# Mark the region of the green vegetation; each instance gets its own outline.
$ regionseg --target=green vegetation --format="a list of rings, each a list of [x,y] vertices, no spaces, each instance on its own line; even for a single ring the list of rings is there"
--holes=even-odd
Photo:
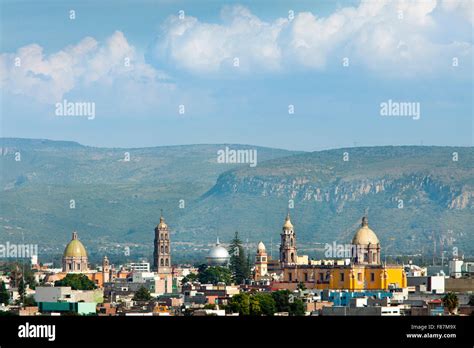
[[[10,296],[8,291],[7,291],[5,283],[2,280],[0,283],[0,304],[3,304],[8,305],[10,300]]]
[[[92,290],[96,288],[96,286],[94,282],[89,279],[86,275],[82,274],[73,274],[69,273],[62,279],[55,282],[55,286],[58,287],[58,286],[71,287],[72,290]]]
[[[245,251],[242,245],[242,242],[239,237],[238,232],[235,232],[234,237],[229,247],[230,261],[230,268],[234,282],[237,284],[241,284],[250,277],[250,265],[248,260],[245,255]]]
[[[150,293],[148,289],[142,286],[142,287],[139,288],[137,292],[135,292],[133,299],[135,301],[148,301],[152,298]]]
[[[194,273],[190,273],[182,279],[181,284],[184,284],[188,282],[192,282],[191,283],[198,280],[198,274]]]
[[[442,299],[444,305],[448,310],[450,314],[453,314],[458,306],[459,305],[459,301],[457,295],[454,293],[450,292],[446,294],[445,295]]]
[[[198,277],[198,281],[203,284],[211,284],[216,285],[219,283],[224,283],[229,286],[232,282],[232,275],[229,269],[225,267],[213,266],[209,267],[205,265],[201,265],[199,269]]]
[[[290,316],[303,316],[305,312],[303,301],[293,296],[288,290],[283,290],[270,293],[241,293],[233,296],[230,300],[226,310],[232,313],[239,313],[239,315],[246,316],[250,315],[255,316],[259,316],[263,315],[268,316],[272,316],[277,312],[288,312]]]
[[[261,239],[270,248],[269,241],[273,237],[275,254],[278,250],[278,239],[291,196],[295,206],[290,212],[298,238],[298,252],[322,258],[324,243],[349,243],[365,209],[369,207],[369,224],[381,241],[384,255],[421,255],[430,261],[434,242],[439,246],[441,242],[453,240],[459,252],[469,256],[474,254],[474,242],[470,228],[474,225],[472,193],[474,189],[474,149],[469,147],[395,146],[349,148],[305,153],[255,147],[258,151],[258,166],[251,168],[247,165],[217,164],[216,153],[224,145],[199,145],[130,149],[107,149],[82,146],[78,143],[1,138],[0,145],[5,150],[0,159],[2,194],[0,198],[0,239],[21,244],[23,235],[27,243],[37,243],[52,254],[69,241],[72,230],[77,230],[91,257],[102,247],[118,243],[134,243],[133,256],[140,247],[144,255],[152,255],[153,229],[159,218],[159,208],[163,209],[172,232],[174,261],[203,262],[207,243],[213,242],[217,234],[223,240],[232,238],[236,229],[252,243],[251,248]],[[178,242],[201,243],[203,250],[195,250],[192,245],[182,246]],[[130,162],[123,162],[124,152],[130,152]],[[21,151],[21,162],[15,162],[14,154]],[[75,209],[70,209],[70,199],[75,199]],[[453,161],[453,152],[458,152],[459,161]],[[181,198],[185,201],[184,209],[178,208]],[[348,152],[349,160],[343,161],[343,153]]]

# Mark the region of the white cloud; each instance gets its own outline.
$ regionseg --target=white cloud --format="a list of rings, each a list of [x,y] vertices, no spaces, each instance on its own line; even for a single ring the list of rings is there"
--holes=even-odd
[[[166,78],[163,74],[144,63],[143,58],[138,56],[134,48],[128,42],[122,32],[116,31],[102,44],[90,37],[85,38],[75,45],[69,46],[55,53],[46,56],[41,46],[33,44],[19,48],[16,53],[5,53],[0,55],[0,87],[10,93],[27,95],[43,103],[55,103],[61,100],[65,94],[76,88],[86,88],[96,84],[101,84],[109,87],[117,81],[121,81],[125,90],[142,87],[152,88],[159,84],[160,79]],[[19,57],[20,66],[16,64]],[[129,66],[125,63],[129,61]]]
[[[154,48],[154,57],[180,69],[199,74],[218,73],[232,69],[232,59],[237,56],[240,60],[239,72],[274,71],[300,69],[324,69],[331,64],[340,64],[342,57],[349,57],[352,62],[376,71],[399,76],[435,72],[441,69],[448,70],[453,56],[469,61],[472,51],[472,42],[463,42],[455,36],[457,31],[442,31],[443,38],[437,37],[443,28],[439,21],[447,18],[451,26],[465,25],[452,16],[453,12],[470,12],[462,18],[472,23],[472,12],[470,0],[457,1],[445,0],[440,4],[436,1],[402,0],[395,1],[381,0],[377,1],[362,1],[358,7],[348,7],[339,9],[327,17],[319,17],[309,12],[298,13],[292,21],[285,18],[279,18],[271,22],[265,22],[241,6],[225,7],[221,13],[222,24],[201,22],[196,18],[187,16],[183,20],[173,15],[167,20]]]

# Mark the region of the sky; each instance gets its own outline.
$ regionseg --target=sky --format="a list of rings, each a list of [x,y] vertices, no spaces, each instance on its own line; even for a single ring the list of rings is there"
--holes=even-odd
[[[109,147],[134,147],[212,143],[248,144],[306,151],[354,146],[403,145],[432,145],[473,146],[473,17],[472,0],[317,1],[163,1],[2,1],[0,5],[0,42],[1,136],[76,141],[86,145]],[[94,117],[75,110],[72,115],[58,113],[58,104],[65,105],[69,102],[94,105]],[[389,116],[381,112],[382,104],[394,107],[411,106],[397,114],[394,108]]]

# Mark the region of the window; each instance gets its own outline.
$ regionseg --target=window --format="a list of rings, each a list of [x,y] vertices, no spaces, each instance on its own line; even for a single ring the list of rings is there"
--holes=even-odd
[[[324,279],[324,274],[323,273],[319,273],[319,277],[320,281],[323,281]]]
[[[266,257],[262,257],[261,260],[262,262],[266,262]]]
[[[291,282],[292,280],[292,273],[289,273],[288,276],[289,281]]]
[[[164,261],[162,258],[160,261],[160,265],[163,266],[164,266]]]
[[[344,273],[340,273],[340,281],[344,281]]]
[[[372,271],[371,276],[371,282],[374,282],[375,280],[375,275]]]
[[[294,253],[291,253],[291,262],[295,262],[294,257]]]
[[[358,273],[357,276],[358,281],[362,281],[362,273]]]
[[[169,261],[167,258],[165,261],[165,265],[168,266],[169,266]]]
[[[164,252],[164,248],[162,244],[160,249],[161,251],[162,254]]]
[[[165,253],[168,253],[168,246],[165,246]]]
[[[306,273],[304,273],[304,279],[306,283],[308,280],[308,274]]]

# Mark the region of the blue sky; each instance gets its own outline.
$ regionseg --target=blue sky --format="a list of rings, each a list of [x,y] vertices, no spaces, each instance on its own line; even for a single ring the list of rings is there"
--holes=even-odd
[[[238,1],[19,1],[1,1],[0,83],[2,102],[1,136],[73,140],[87,145],[115,147],[131,147],[205,143],[239,143],[302,150],[314,150],[349,146],[400,145],[410,144],[473,146],[472,102],[473,98],[472,1],[421,1]],[[72,102],[95,102],[96,116],[92,121],[82,117],[56,117],[54,104],[66,100]],[[420,103],[421,114],[418,120],[408,117],[382,117],[379,104],[388,101]],[[179,105],[185,105],[185,114],[179,114]],[[289,104],[294,106],[294,114],[288,114]],[[75,11],[75,19],[70,19],[70,10]],[[20,57],[20,67],[14,64]],[[349,64],[343,67],[345,57]]]

